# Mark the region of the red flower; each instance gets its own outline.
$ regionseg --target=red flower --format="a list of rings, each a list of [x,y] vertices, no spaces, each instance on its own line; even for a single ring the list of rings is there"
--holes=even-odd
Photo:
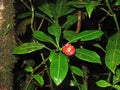
[[[74,46],[70,44],[66,44],[65,46],[64,44],[62,51],[65,55],[70,56],[74,55],[75,53],[75,47]]]

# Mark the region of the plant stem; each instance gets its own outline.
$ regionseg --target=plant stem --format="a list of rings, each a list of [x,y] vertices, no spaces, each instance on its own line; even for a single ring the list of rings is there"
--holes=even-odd
[[[72,72],[72,76],[74,80],[77,84],[78,89],[81,90],[81,88],[74,74]]]
[[[45,61],[44,63],[45,59],[44,56],[41,52],[41,56],[45,66],[46,72],[50,81],[50,89],[53,90],[54,90],[51,77],[50,76],[49,70],[47,69],[49,69],[46,63]]]
[[[113,11],[108,0],[105,0],[106,3],[109,10],[109,11],[113,17],[114,21],[116,25],[117,31],[120,32],[120,27],[118,23],[118,21],[116,15]]]
[[[34,72],[38,69],[48,61],[48,57],[47,59],[44,59],[39,65],[34,68],[30,76],[30,78],[25,88],[27,88],[24,90],[28,90],[27,89],[33,78],[33,76]]]
[[[34,11],[34,7],[31,0],[30,0],[31,6],[32,15],[31,20],[31,28],[33,33],[34,31],[34,27],[33,26],[34,22],[34,18],[35,14]]]

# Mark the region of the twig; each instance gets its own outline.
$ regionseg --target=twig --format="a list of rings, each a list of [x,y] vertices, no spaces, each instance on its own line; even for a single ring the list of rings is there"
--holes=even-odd
[[[45,19],[42,19],[37,30],[40,30],[41,26],[42,27],[44,20]]]
[[[78,18],[77,26],[76,31],[76,33],[79,33],[81,29],[81,22],[82,16],[82,12],[79,10],[77,14]]]

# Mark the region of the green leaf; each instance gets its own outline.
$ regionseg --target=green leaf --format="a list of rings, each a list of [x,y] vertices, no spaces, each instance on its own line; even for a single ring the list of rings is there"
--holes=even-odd
[[[34,90],[35,86],[32,81],[28,86],[27,90]]]
[[[61,28],[59,24],[57,23],[53,23],[52,25],[48,27],[48,31],[50,34],[55,36],[55,39],[57,43],[58,46],[59,44],[61,33]]]
[[[73,35],[69,40],[69,43],[74,42],[80,39],[80,41],[84,41],[93,40],[99,38],[103,35],[103,32],[99,30],[86,30],[82,32],[78,34],[77,33],[74,37]]]
[[[50,63],[54,58],[54,56],[57,56],[55,50],[51,50],[50,53],[49,57]]]
[[[120,4],[120,0],[116,0],[115,5],[119,6]]]
[[[47,16],[43,15],[38,12],[35,12],[35,15],[36,17],[44,19],[52,23],[52,22]]]
[[[46,46],[40,43],[34,42],[27,42],[29,43],[25,43],[19,46],[14,48],[12,52],[12,54],[25,54],[33,52],[39,50],[43,49],[43,48]]]
[[[92,45],[100,49],[105,52],[107,51],[98,43]]]
[[[70,27],[71,26],[76,22],[77,22],[77,16],[75,15],[69,15],[68,17],[67,15],[67,20],[62,26],[63,29],[64,27],[67,31],[68,27],[69,29]]]
[[[112,87],[118,90],[120,90],[120,85],[113,85]]]
[[[72,73],[73,73],[79,76],[83,77],[84,75],[83,76],[83,71],[79,68],[75,66],[71,66],[71,69]]]
[[[78,34],[73,31],[67,30],[63,32],[63,37],[67,40],[69,41],[73,39],[73,37],[77,35]],[[76,39],[76,41],[75,40],[71,42],[75,42],[78,40],[78,39]]]
[[[34,74],[33,77],[37,82],[39,84],[42,86],[44,85],[44,81],[43,77],[38,74]]]
[[[16,17],[19,19],[23,19],[28,17],[31,16],[32,13],[30,12],[26,12],[21,14],[20,14]]]
[[[108,43],[106,47],[105,63],[106,65],[114,74],[115,72],[115,70],[118,64],[119,66],[120,62],[120,34],[118,33],[115,34],[109,38]]]
[[[57,0],[56,3],[56,17],[57,19],[62,16],[61,13],[62,15],[62,10],[65,10],[63,8],[66,2],[66,0]]]
[[[33,36],[40,41],[53,43],[54,45],[54,40],[49,36],[44,33],[45,32],[39,31],[34,31]]]
[[[67,74],[68,70],[68,60],[67,56],[66,56],[60,52],[55,54],[54,53],[53,59],[50,65],[50,75],[54,82],[57,86],[61,84],[65,78]]]
[[[56,5],[56,9],[55,7],[56,11],[56,15],[55,18],[57,19],[62,16],[67,15],[75,10],[76,9],[72,8],[68,5],[67,4],[68,0],[57,0]]]
[[[108,87],[112,86],[110,83],[104,80],[100,80],[96,82],[97,86],[102,87]]]
[[[86,10],[88,14],[89,18],[90,18],[93,11],[95,7],[96,6],[100,5],[100,2],[98,1],[87,1],[86,8]]]
[[[24,70],[27,72],[32,72],[33,70],[34,69],[30,66],[27,66],[27,68],[26,66]]]
[[[42,2],[40,6],[37,8],[39,9],[44,13],[50,17],[53,17],[51,13],[51,10],[49,4],[47,0],[43,0],[40,2]]]
[[[76,49],[76,53],[75,56],[81,60],[86,61],[93,63],[97,63],[101,64],[100,56],[95,52],[87,49],[82,48],[80,49]]]
[[[120,69],[118,67],[115,73],[115,75],[113,75],[113,84],[115,84],[119,82],[120,82]]]
[[[71,5],[78,8],[82,8],[86,6],[87,2],[85,1],[70,1],[66,4],[69,5]]]

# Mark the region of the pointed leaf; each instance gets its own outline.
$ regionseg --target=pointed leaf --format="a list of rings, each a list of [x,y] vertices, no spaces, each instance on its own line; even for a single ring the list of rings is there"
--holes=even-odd
[[[86,10],[88,14],[89,18],[90,18],[93,11],[96,5],[97,6],[101,3],[98,1],[88,1],[86,5]]]
[[[33,52],[39,50],[43,49],[43,48],[46,46],[40,43],[34,42],[27,42],[29,43],[25,43],[19,46],[14,48],[12,52],[14,54],[25,54]]]
[[[21,14],[20,14],[16,17],[19,19],[23,19],[28,17],[31,16],[32,13],[30,12],[26,12]]]
[[[77,16],[75,15],[69,15],[68,17],[67,15],[67,20],[62,26],[63,29],[64,27],[67,31],[68,27],[69,29],[70,27],[71,26],[76,22],[77,22]]]
[[[70,1],[66,4],[69,5],[71,5],[78,8],[82,8],[86,6],[87,2],[85,1]]]
[[[83,71],[79,68],[75,66],[71,66],[71,69],[72,73],[73,73],[79,76],[83,77],[84,75],[83,76]]]
[[[52,35],[54,35],[57,43],[59,45],[60,38],[61,32],[61,28],[59,24],[57,23],[53,23],[52,25],[48,27],[48,32]]]
[[[50,52],[49,59],[51,63],[54,58],[54,56],[57,56],[55,50],[51,50]]]
[[[75,9],[70,7],[70,5],[67,5],[68,0],[57,0],[56,5],[56,14],[55,18],[57,19],[62,16],[67,15],[75,10]]]
[[[45,42],[49,42],[54,43],[54,40],[49,36],[44,33],[45,32],[39,31],[35,31],[33,34],[34,37],[39,40]]]
[[[32,72],[33,70],[34,69],[30,66],[27,66],[24,70],[27,72]]]
[[[60,52],[58,54],[54,54],[53,59],[50,65],[50,73],[51,77],[57,86],[61,84],[65,78],[67,74],[68,70],[68,60],[67,56],[66,56]]]
[[[39,9],[44,13],[50,17],[52,17],[51,10],[49,6],[49,4],[47,0],[41,0],[42,4],[37,8]]]
[[[57,0],[56,5],[56,17],[57,19],[62,16],[62,10],[65,10],[63,8],[66,2],[66,0]]]
[[[82,48],[80,49],[76,49],[76,53],[75,56],[80,59],[84,61],[87,61],[93,63],[97,63],[101,64],[100,56],[95,52],[87,49]]]
[[[39,84],[43,86],[44,84],[44,82],[43,77],[38,74],[34,74],[33,77],[37,82]]]
[[[116,90],[120,90],[120,85],[113,85],[112,87],[116,89]]]
[[[102,87],[108,87],[112,86],[110,83],[104,80],[100,80],[96,82],[97,86]]]
[[[108,43],[106,47],[106,51],[105,62],[106,66],[114,73],[115,73],[115,70],[118,64],[119,66],[120,62],[120,34],[118,33],[114,34],[113,36],[109,38]]]
[[[113,84],[115,84],[119,82],[120,82],[120,69],[118,67],[115,73],[115,75],[113,75]]]
[[[80,41],[84,41],[93,40],[99,38],[103,35],[103,32],[99,30],[86,30],[74,36],[72,36],[69,40],[69,42],[74,42],[80,39]]]
[[[63,37],[67,40],[69,41],[73,39],[73,36],[76,36],[78,34],[73,31],[67,30],[63,32]],[[75,43],[78,39],[76,39],[76,41],[74,40]]]
[[[28,86],[27,90],[34,90],[35,86],[33,82],[31,82]]]

